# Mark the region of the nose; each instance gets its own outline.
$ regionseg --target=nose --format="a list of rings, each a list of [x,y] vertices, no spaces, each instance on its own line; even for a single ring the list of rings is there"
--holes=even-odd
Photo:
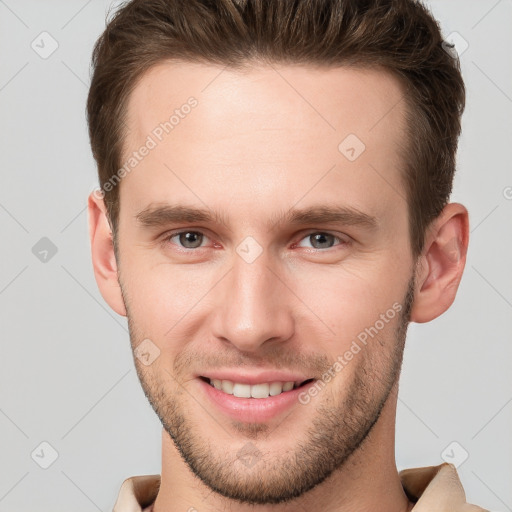
[[[223,280],[218,304],[215,311],[215,318],[213,324],[214,336],[237,347],[240,351],[249,352],[258,352],[266,342],[277,343],[285,341],[291,338],[294,332],[294,322],[291,308],[294,303],[291,299],[292,293],[287,287],[276,265],[272,265],[265,251],[253,262],[249,263],[237,254],[234,255],[234,260],[232,269]]]

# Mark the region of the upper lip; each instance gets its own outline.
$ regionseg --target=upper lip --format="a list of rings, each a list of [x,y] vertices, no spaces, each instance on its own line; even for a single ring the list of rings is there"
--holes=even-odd
[[[232,382],[252,385],[264,383],[281,382],[293,382],[297,384],[301,384],[305,381],[311,379],[311,377],[302,374],[271,370],[265,371],[261,371],[257,373],[242,372],[239,370],[235,371],[225,370],[218,370],[214,371],[207,371],[197,376],[202,377],[219,380],[227,380]]]

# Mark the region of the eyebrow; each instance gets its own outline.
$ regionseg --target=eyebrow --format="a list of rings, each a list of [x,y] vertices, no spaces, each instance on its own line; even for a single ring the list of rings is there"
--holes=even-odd
[[[324,205],[300,209],[292,208],[283,213],[274,215],[267,224],[267,229],[272,232],[278,226],[287,225],[339,223],[344,225],[357,226],[370,230],[377,228],[378,224],[377,218],[352,207],[336,205]],[[220,213],[204,208],[199,208],[182,205],[172,205],[154,206],[150,205],[138,213],[135,217],[138,223],[143,227],[154,228],[176,223],[192,223],[201,222],[213,224],[218,223],[228,225],[226,217]]]

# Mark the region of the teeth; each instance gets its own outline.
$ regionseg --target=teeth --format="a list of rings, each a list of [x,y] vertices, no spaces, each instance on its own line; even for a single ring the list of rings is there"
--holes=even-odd
[[[251,390],[251,397],[254,398],[267,398],[269,395],[270,385],[267,383],[262,383],[264,384],[259,384],[250,386]]]
[[[294,386],[294,382],[285,382],[283,386],[283,391],[288,391],[292,390]]]
[[[271,397],[279,394],[283,391],[283,384],[279,382],[275,382],[270,385],[269,393]]]
[[[210,379],[210,384],[217,389],[221,390],[225,393],[244,398],[258,398],[260,399],[278,395],[284,392],[292,390],[295,386],[295,382],[280,382],[264,383],[253,385],[238,383],[226,380]]]
[[[237,397],[248,398],[252,397],[251,396],[251,386],[247,384],[234,383],[233,388],[233,392],[232,394]]]

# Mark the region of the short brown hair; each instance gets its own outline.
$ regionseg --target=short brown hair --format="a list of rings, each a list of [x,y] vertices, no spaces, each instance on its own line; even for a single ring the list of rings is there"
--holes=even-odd
[[[405,86],[407,136],[407,149],[404,158],[403,181],[408,203],[410,233],[413,255],[418,256],[423,248],[426,229],[447,204],[452,188],[458,139],[461,127],[461,116],[465,106],[465,90],[458,59],[445,50],[439,25],[425,6],[416,0],[133,0],[119,6],[95,45],[92,59],[93,73],[87,104],[90,141],[102,188],[120,168],[124,141],[124,122],[128,97],[138,81],[149,68],[166,60],[210,63],[236,67],[259,61],[327,66],[351,65],[387,69]],[[110,187],[104,196],[110,221],[115,235],[119,212],[119,187]]]

